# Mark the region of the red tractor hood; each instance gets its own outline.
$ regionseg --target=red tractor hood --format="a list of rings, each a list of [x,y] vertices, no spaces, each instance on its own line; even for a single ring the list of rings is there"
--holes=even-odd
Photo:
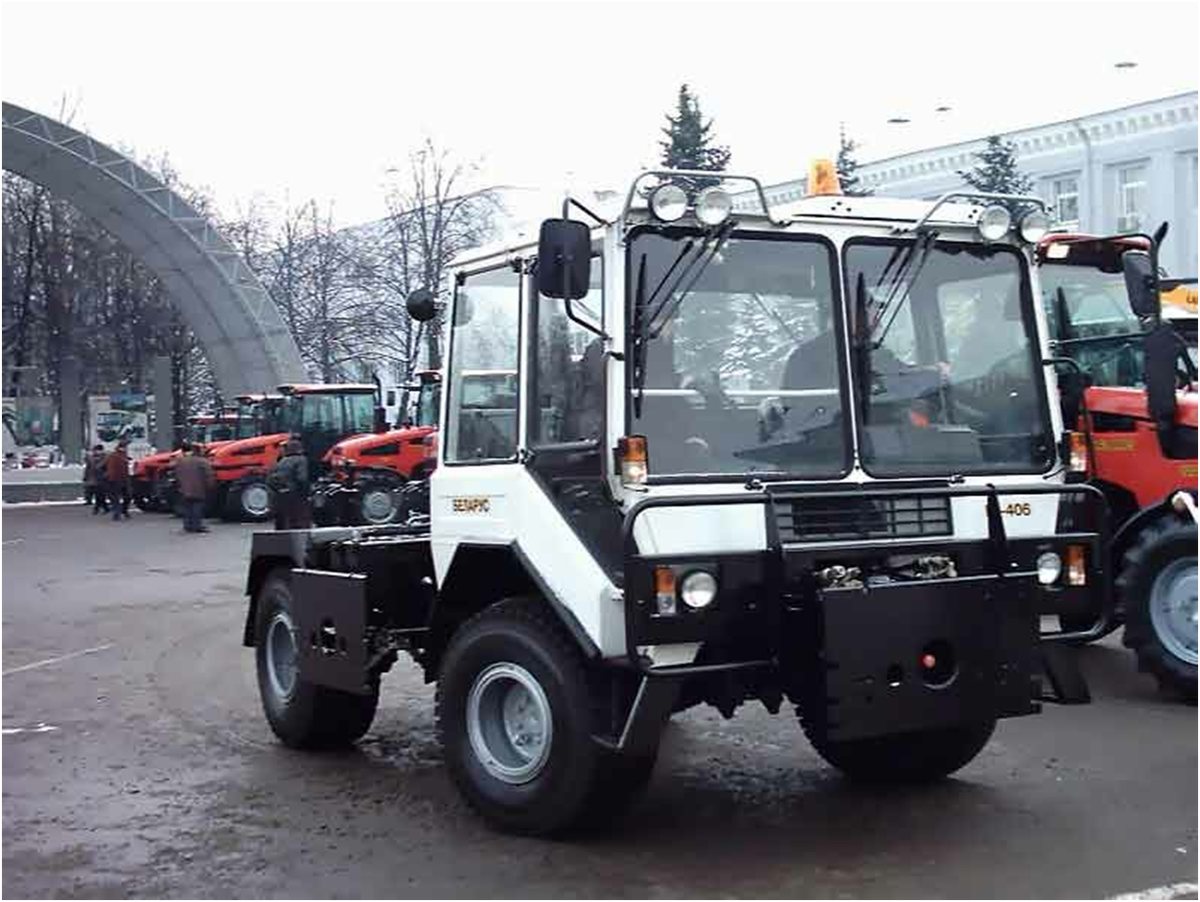
[[[1149,419],[1147,397],[1144,389],[1119,387],[1091,387],[1086,390],[1086,404],[1088,409],[1094,413],[1103,413],[1140,419]],[[1176,424],[1197,428],[1198,396],[1196,391],[1190,389],[1176,392]]]

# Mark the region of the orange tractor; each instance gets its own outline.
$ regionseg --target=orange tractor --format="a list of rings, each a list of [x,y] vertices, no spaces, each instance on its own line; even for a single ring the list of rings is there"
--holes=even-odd
[[[1190,328],[1164,316],[1160,289],[1180,284],[1159,279],[1156,253],[1166,227],[1154,235],[1095,236],[1051,234],[1039,244],[1040,278],[1056,359],[1073,361],[1061,382],[1065,422],[1079,424],[1072,437],[1072,462],[1108,499],[1116,528],[1110,551],[1117,595],[1114,627],[1124,624],[1123,643],[1137,654],[1139,668],[1153,674],[1161,684],[1195,700],[1197,688],[1197,385],[1194,316]],[[1094,612],[1060,612],[1064,627],[1092,624]]]
[[[436,466],[436,437],[440,400],[441,374],[435,370],[417,373],[418,382],[406,388],[416,394],[415,418],[405,417],[396,429],[369,435],[356,435],[334,444],[323,461],[327,474],[315,483],[311,497],[315,522],[322,525],[387,524],[407,521],[412,514],[427,513],[428,491],[424,480]]]
[[[237,397],[237,407],[227,409],[219,414],[196,415],[188,418],[183,437],[186,441],[202,444],[209,449],[225,442],[254,435],[255,424],[253,395]],[[132,498],[139,510],[162,512],[170,510],[172,506],[166,475],[181,454],[179,449],[149,455],[134,461],[132,475]]]
[[[324,459],[332,447],[347,437],[375,433],[384,429],[382,408],[377,406],[377,386],[369,384],[295,384],[279,386],[279,395],[264,399],[259,434],[255,437],[229,442],[209,451],[208,456],[218,481],[212,504],[214,511],[226,519],[256,522],[269,519],[274,513],[274,498],[266,480],[267,473],[281,456],[283,444],[293,436],[302,442],[313,473],[319,472],[324,467]]]

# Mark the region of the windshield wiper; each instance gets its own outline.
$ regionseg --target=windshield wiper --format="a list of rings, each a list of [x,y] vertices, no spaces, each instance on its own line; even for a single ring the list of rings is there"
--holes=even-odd
[[[729,220],[717,231],[706,234],[694,257],[672,278],[681,263],[695,246],[695,239],[689,239],[647,299],[645,295],[645,286],[647,253],[641,254],[634,304],[634,314],[632,326],[633,340],[633,380],[635,416],[640,418],[646,373],[646,358],[648,342],[658,337],[703,273],[711,260],[715,257],[730,235],[735,225],[734,220]],[[661,294],[662,299],[652,313],[648,309]],[[680,289],[685,279],[688,284]]]
[[[906,274],[916,252],[921,238],[916,239],[909,254],[897,269],[894,279],[892,291],[881,306],[866,333],[866,342],[871,350],[877,350],[882,347],[887,335],[899,312],[907,300],[926,263],[938,235],[937,231],[931,230],[923,234],[924,244],[920,246],[919,256],[911,277],[903,283],[902,294],[896,299],[896,292],[901,290],[901,281]],[[888,319],[877,339],[872,340],[889,306],[892,308]]]

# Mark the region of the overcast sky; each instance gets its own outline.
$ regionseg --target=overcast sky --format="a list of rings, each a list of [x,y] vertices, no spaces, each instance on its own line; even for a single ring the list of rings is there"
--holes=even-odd
[[[226,212],[254,197],[331,200],[341,223],[360,222],[383,215],[383,184],[426,135],[480,166],[479,184],[624,189],[637,169],[657,163],[659,129],[682,81],[692,85],[721,142],[732,148],[731,169],[775,182],[805,174],[811,157],[836,154],[839,120],[861,145],[860,161],[1069,117],[1198,88],[1196,3],[1035,2],[922,4],[893,3],[455,3],[2,3],[2,98],[56,116],[66,103],[77,125],[100,140],[155,157],[166,151],[186,181],[208,187]],[[913,120],[906,126],[886,124],[895,115]]]

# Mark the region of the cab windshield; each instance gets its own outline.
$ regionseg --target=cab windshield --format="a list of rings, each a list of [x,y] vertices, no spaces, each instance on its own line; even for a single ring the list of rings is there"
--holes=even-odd
[[[1042,298],[1047,314],[1051,334],[1060,344],[1061,352],[1076,361],[1095,385],[1136,387],[1143,383],[1143,350],[1140,335],[1142,328],[1129,305],[1123,272],[1107,273],[1093,267],[1060,263],[1044,263],[1040,270]]]
[[[896,476],[1037,472],[1047,468],[1054,457],[1048,410],[1044,402],[1033,311],[1024,276],[1024,257],[1012,247],[933,242],[918,265],[903,266],[912,241],[851,241],[844,253],[847,281],[855,313],[854,374],[862,434],[860,453],[865,469],[873,475]]]
[[[372,432],[374,424],[374,396],[371,392],[353,393],[319,392],[307,392],[291,396],[289,432],[299,436],[312,455],[317,458],[338,441],[352,435]]]
[[[848,468],[847,432],[844,421],[839,330],[836,326],[832,249],[818,238],[751,235],[734,231],[722,241],[703,242],[701,234],[687,228],[636,232],[630,244],[631,353],[629,363],[631,432],[646,435],[653,476],[778,474],[811,478],[836,476]]]

